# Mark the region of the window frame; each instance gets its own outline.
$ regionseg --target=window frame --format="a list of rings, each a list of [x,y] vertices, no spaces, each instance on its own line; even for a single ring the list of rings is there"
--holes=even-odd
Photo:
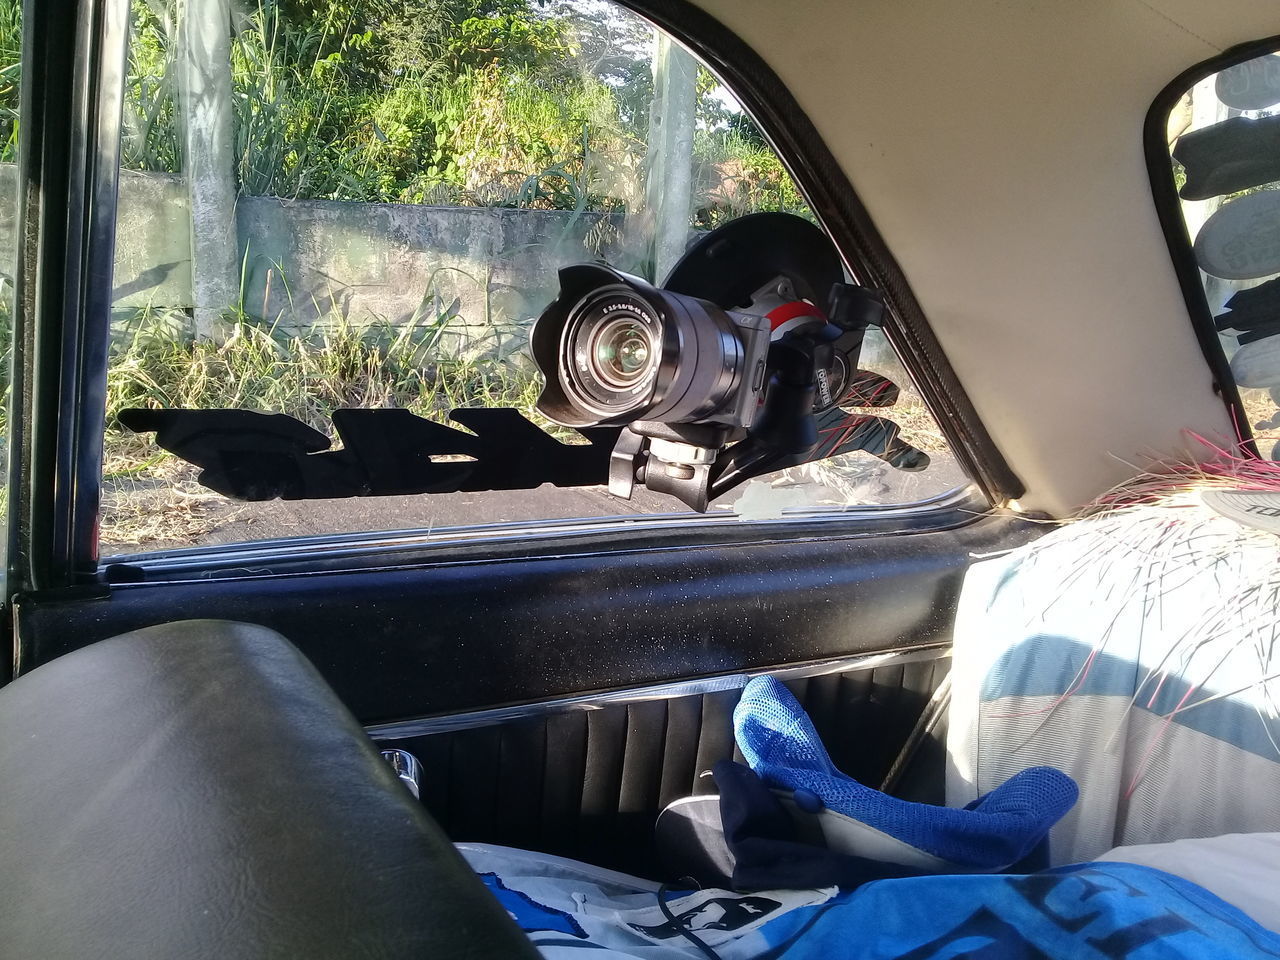
[[[107,557],[101,575],[107,583],[232,579],[366,569],[390,569],[404,566],[591,556],[653,550],[681,550],[771,543],[879,538],[958,529],[974,524],[988,514],[988,506],[972,483],[920,502],[898,505],[873,505],[811,516],[788,514],[779,519],[744,521],[730,515],[659,515],[517,522],[401,532],[380,531],[269,539]]]
[[[94,582],[97,578],[97,522],[105,412],[105,390],[115,232],[115,197],[129,8],[126,0],[26,0],[24,5],[14,293],[14,333],[10,430],[8,568],[6,602],[19,594]]]
[[[100,569],[97,536],[118,163],[129,12],[128,0],[26,0],[45,63],[36,62],[33,43],[23,59],[40,78],[24,90],[24,122],[38,122],[50,141],[38,147],[33,136],[20,176],[24,192],[58,172],[66,179],[70,212],[65,231],[49,230],[47,206],[24,209],[22,260],[39,268],[18,281],[25,376],[17,386],[29,428],[20,452],[24,494],[13,503],[14,517],[27,518],[10,533],[20,558],[9,592],[52,589],[160,574],[177,566],[215,568],[243,561],[244,553],[316,552],[335,562],[414,541],[412,534],[372,533],[203,547],[125,559]],[[609,519],[570,538],[585,551],[619,541],[618,530],[642,530],[643,550],[688,542],[784,540],[953,528],[1024,492],[962,389],[907,282],[841,168],[806,115],[763,59],[714,18],[683,0],[619,0],[622,5],[687,47],[709,67],[750,113],[836,245],[854,280],[884,290],[889,308],[885,334],[920,391],[972,486],[931,501],[724,527],[689,521],[664,530],[629,518]],[[414,549],[453,548],[461,548],[456,538],[430,543],[418,537]],[[79,24],[74,51],[57,27]],[[45,82],[63,92],[57,99],[38,95]],[[62,158],[48,154],[52,142],[63,145]],[[565,546],[562,529],[546,540]],[[484,541],[484,528],[472,528],[473,540]],[[511,539],[488,537],[492,548]]]

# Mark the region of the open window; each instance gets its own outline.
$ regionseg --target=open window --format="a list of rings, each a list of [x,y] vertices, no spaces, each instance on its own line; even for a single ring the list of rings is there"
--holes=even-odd
[[[587,442],[581,433],[550,421],[536,403],[544,378],[528,352],[530,324],[557,295],[559,267],[597,260],[651,283],[662,283],[689,247],[717,227],[764,211],[817,221],[783,161],[741,105],[704,64],[645,19],[613,3],[450,0],[445,3],[239,0],[182,6],[166,0],[134,0],[125,100],[101,531],[106,556],[293,536],[417,529],[477,537],[550,521],[660,518],[663,524],[815,518],[934,500],[968,485],[950,447],[879,326],[866,329],[856,360],[877,390],[847,395],[826,429],[834,452],[755,476],[712,501],[704,518],[679,499],[637,485],[628,500],[609,493],[604,482],[525,484],[519,489],[436,488],[428,495],[353,497],[360,480],[317,498],[232,500],[199,482],[202,470],[156,443],[157,418],[121,416],[126,410],[235,409],[282,414],[297,420],[305,454],[340,455],[354,445],[335,434],[335,411],[396,409],[462,431],[458,446],[431,457],[463,475],[485,456],[467,436],[487,428],[449,420],[453,408],[512,408],[537,429],[574,448]],[[262,496],[259,476],[223,492]]]

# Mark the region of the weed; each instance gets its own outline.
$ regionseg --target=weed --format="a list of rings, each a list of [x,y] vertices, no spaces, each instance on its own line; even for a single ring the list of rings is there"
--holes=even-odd
[[[135,543],[159,537],[156,512],[175,511],[175,516],[162,523],[167,539],[184,529],[194,537],[202,530],[204,493],[193,483],[194,471],[157,447],[149,436],[138,436],[119,425],[119,412],[129,408],[234,408],[288,414],[329,435],[333,411],[343,408],[403,408],[425,418],[445,423],[449,410],[459,406],[514,407],[541,425],[556,430],[533,409],[540,386],[534,372],[516,356],[500,362],[484,356],[492,331],[472,337],[467,350],[441,354],[442,334],[454,318],[430,316],[400,327],[374,319],[360,325],[337,313],[305,335],[285,333],[279,326],[259,323],[237,311],[230,314],[230,335],[223,343],[174,335],[174,327],[186,318],[166,311],[141,310],[117,323],[114,354],[108,370],[107,427],[104,449],[104,501],[102,538],[105,543]],[[129,493],[154,501],[160,488],[171,493],[164,503],[141,507],[127,503]]]
[[[19,123],[19,83],[21,75],[22,0],[0,0],[0,162],[14,162],[17,158],[17,142]]]

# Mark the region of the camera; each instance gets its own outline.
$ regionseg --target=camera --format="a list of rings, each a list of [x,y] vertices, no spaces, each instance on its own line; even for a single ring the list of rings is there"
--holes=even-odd
[[[601,265],[581,264],[560,270],[560,294],[536,321],[531,334],[532,354],[546,381],[536,407],[553,422],[572,427],[625,425],[643,421],[671,424],[699,424],[748,429],[760,405],[770,341],[770,322],[766,316],[725,310],[706,300],[655,288],[644,281]]]
[[[865,410],[891,406],[900,394],[895,383],[858,365],[866,329],[883,325],[887,307],[880,292],[848,282],[838,249],[815,223],[786,213],[760,212],[736,219],[698,237],[658,286],[594,262],[561,269],[559,294],[532,326],[532,355],[545,380],[536,407],[547,418],[578,431],[584,443],[561,442],[511,407],[465,407],[449,411],[458,429],[399,410],[335,410],[333,422],[343,448],[332,451],[325,435],[289,417],[238,410],[129,410],[120,419],[133,430],[156,431],[158,444],[201,468],[200,482],[229,496],[247,500],[367,496],[608,484],[609,493],[627,500],[638,483],[699,510],[754,477],[861,450],[900,470],[924,470],[929,456],[902,439],[898,425]]]
[[[846,283],[838,252],[819,228],[795,216],[761,212],[733,221],[703,236],[683,256],[660,287],[600,264],[578,264],[559,271],[560,293],[533,323],[530,352],[545,381],[535,407],[552,422],[582,430],[618,428],[609,462],[608,491],[629,499],[637,482],[704,512],[712,499],[750,478],[849,448],[868,439],[871,421],[839,409],[858,392],[858,361],[866,328],[883,320],[884,301],[876,291]]]

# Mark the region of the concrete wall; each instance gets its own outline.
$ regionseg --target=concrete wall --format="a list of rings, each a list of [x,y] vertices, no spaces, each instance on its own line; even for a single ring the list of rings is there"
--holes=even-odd
[[[439,342],[444,351],[504,356],[525,345],[528,323],[556,293],[556,269],[568,263],[603,258],[622,270],[642,271],[644,229],[616,215],[469,207],[437,207],[240,197],[237,208],[246,313],[292,332],[308,332],[343,319],[354,324],[444,324],[447,333]],[[146,307],[161,311],[190,311],[193,306],[188,205],[184,181],[178,176],[122,171],[119,197],[114,295],[117,317],[123,323]],[[0,164],[0,263],[13,263],[16,233],[14,193],[16,170]],[[878,331],[871,331],[864,349],[864,362],[900,376],[896,356]]]
[[[603,258],[621,270],[642,270],[644,229],[623,216],[496,208],[438,207],[241,197],[237,205],[245,312],[290,332],[306,333],[335,323],[444,326],[437,345],[443,352],[506,356],[526,345],[527,325],[556,294],[556,269],[565,264]],[[189,311],[193,306],[188,210],[185,186],[180,176],[121,172],[114,288],[117,317],[124,322],[143,309]],[[16,230],[12,198],[17,176],[11,165],[0,165],[0,260],[12,264]],[[864,360],[880,369],[897,368],[896,359],[882,336],[873,330],[864,348]]]
[[[452,340],[481,342],[486,350],[513,337],[523,345],[525,324],[539,313],[557,291],[556,269],[565,264],[600,258],[635,269],[638,265],[637,252],[629,247],[623,218],[595,214],[486,208],[422,206],[240,198],[238,218],[245,268],[245,309],[254,316],[299,327],[312,327],[342,318],[358,323],[370,321],[393,324],[448,325]]]
[[[185,184],[181,178],[164,174],[144,174],[122,171],[117,210],[117,231],[115,257],[114,302],[118,310],[147,307],[189,309],[193,306],[188,205]]]
[[[524,327],[555,294],[557,267],[600,257],[624,269],[641,269],[641,230],[628,230],[624,216],[496,208],[438,207],[241,197],[237,204],[243,307],[249,315],[299,333],[343,321],[354,323],[445,325],[447,348],[505,353],[524,343]],[[121,317],[144,307],[187,310],[193,306],[188,202],[181,177],[124,171],[120,180],[114,302]],[[0,255],[13,248],[13,222],[0,219]],[[0,171],[0,190],[12,190],[12,170]],[[13,204],[0,203],[0,211],[13,210]]]

